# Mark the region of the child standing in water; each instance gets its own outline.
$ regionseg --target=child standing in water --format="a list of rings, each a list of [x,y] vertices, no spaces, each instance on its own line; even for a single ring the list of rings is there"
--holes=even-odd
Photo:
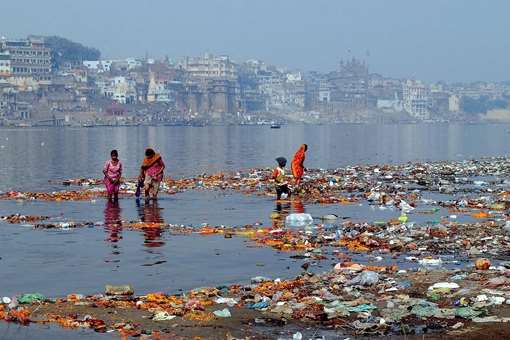
[[[104,182],[107,192],[109,201],[112,199],[117,200],[120,187],[120,181],[122,174],[122,164],[118,158],[118,150],[112,150],[110,154],[111,155],[111,159],[105,162],[103,170],[104,178]]]
[[[274,170],[271,177],[275,182],[276,193],[277,195],[277,200],[281,200],[283,193],[287,196],[283,198],[289,198],[291,193],[288,184],[286,177],[285,168],[287,161],[284,157],[280,157],[276,159],[278,166]]]

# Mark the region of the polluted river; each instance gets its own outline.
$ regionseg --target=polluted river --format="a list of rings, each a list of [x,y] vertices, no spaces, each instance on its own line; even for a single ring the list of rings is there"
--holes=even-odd
[[[287,126],[277,131],[264,127],[168,127],[0,130],[0,271],[0,334],[8,338],[104,338],[139,337],[147,339],[201,338],[206,339],[316,339],[386,337],[403,338],[479,337],[484,334],[509,337],[506,322],[510,321],[510,164],[506,142],[508,129],[503,125],[336,125],[330,126]],[[290,157],[302,142],[310,145],[303,184],[290,200],[275,201],[274,183],[269,179],[277,156]],[[153,146],[164,156],[167,169],[158,202],[134,199],[137,171],[146,146]],[[106,201],[101,175],[102,165],[113,148],[118,149],[125,169],[119,202]]]

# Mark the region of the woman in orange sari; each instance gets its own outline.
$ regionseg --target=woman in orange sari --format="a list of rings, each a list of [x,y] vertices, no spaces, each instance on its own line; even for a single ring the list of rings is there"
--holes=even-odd
[[[165,166],[160,154],[155,152],[152,148],[147,148],[145,152],[145,157],[142,164],[139,177],[139,181],[142,181],[144,185],[144,190],[146,199],[156,199],[159,191],[160,185],[163,179]]]
[[[292,174],[295,180],[295,184],[298,185],[301,183],[301,180],[305,170],[304,166],[305,154],[308,148],[307,144],[302,144],[298,150],[295,154],[291,164],[291,168]]]

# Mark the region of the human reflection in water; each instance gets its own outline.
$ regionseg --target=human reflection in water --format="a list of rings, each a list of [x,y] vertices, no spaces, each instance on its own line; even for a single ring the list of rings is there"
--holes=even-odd
[[[160,239],[163,233],[163,229],[158,225],[165,223],[161,215],[161,209],[158,204],[158,201],[154,200],[146,200],[142,205],[140,200],[136,200],[139,217],[141,221],[153,226],[143,229],[144,236],[145,240],[143,245],[151,248],[164,246],[165,242]]]
[[[272,218],[273,224],[272,228],[281,228],[285,226],[285,220],[287,216],[291,213],[305,213],[305,207],[303,203],[300,199],[293,199],[289,202],[281,203],[280,201],[276,201],[276,206],[274,212],[275,214],[273,220]]]
[[[301,200],[299,199],[293,199],[291,203],[292,205],[293,213],[305,213],[305,207]]]
[[[106,241],[112,244],[112,254],[116,255],[120,254],[118,243],[122,238],[122,228],[121,209],[118,200],[107,200],[104,212],[104,224],[107,235]]]
[[[289,202],[281,203],[280,201],[276,201],[276,206],[274,211],[276,214],[275,213],[273,220],[272,218],[273,223],[272,227],[276,229],[281,228],[285,226],[285,222],[286,216],[288,216],[290,212],[290,204]]]

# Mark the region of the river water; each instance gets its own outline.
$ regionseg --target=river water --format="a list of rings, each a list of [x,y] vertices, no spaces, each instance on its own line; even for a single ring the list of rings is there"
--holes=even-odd
[[[325,126],[305,125],[285,126],[280,129],[271,129],[266,126],[160,127],[81,128],[77,129],[65,128],[0,130],[0,190],[8,189],[45,190],[50,188],[49,179],[84,177],[100,177],[103,162],[108,158],[110,149],[118,149],[127,177],[136,175],[145,147],[152,146],[164,156],[169,176],[186,177],[197,174],[251,167],[275,166],[274,158],[280,156],[291,157],[301,143],[308,143],[307,167],[331,168],[343,165],[424,160],[438,160],[465,159],[509,154],[510,148],[508,141],[510,125],[458,125],[436,124],[412,125],[366,125],[344,124]]]
[[[189,177],[197,174],[257,167],[273,167],[277,156],[290,158],[301,143],[309,144],[306,166],[310,168],[332,168],[344,165],[435,160],[452,160],[508,155],[510,150],[508,141],[510,127],[506,125],[431,125],[379,125],[284,126],[280,129],[271,129],[266,126],[158,127],[12,129],[0,129],[0,191],[13,190],[36,191],[61,190],[61,186],[48,181],[81,177],[101,177],[102,166],[111,149],[118,149],[123,163],[125,176],[136,176],[145,146],[151,146],[161,153],[167,166],[167,175],[174,177]],[[39,230],[0,222],[0,296],[8,296],[29,292],[40,292],[49,296],[61,296],[73,292],[88,294],[101,292],[106,284],[133,284],[137,293],[153,291],[179,292],[190,288],[249,281],[252,276],[289,277],[299,272],[301,262],[290,259],[289,254],[279,253],[267,248],[253,248],[242,238],[225,239],[213,236],[174,236],[164,233],[146,233],[105,227],[68,230]],[[93,202],[0,202],[0,215],[17,213],[49,215],[56,219],[107,222],[111,219],[134,220],[151,218],[174,224],[242,225],[259,222],[266,226],[271,223],[269,217],[276,206],[271,198],[249,197],[238,194],[215,192],[189,192],[169,197],[162,197],[157,204],[137,205],[133,199],[122,199],[117,206],[100,199]],[[315,216],[327,213],[361,219],[391,218],[399,215],[396,211],[370,211],[360,206],[307,206],[305,210]],[[64,337],[66,333],[51,329],[24,329],[0,324],[0,338],[7,333],[9,338],[29,338],[45,334]],[[96,336],[86,332],[74,334],[85,338]],[[329,270],[328,263],[314,270]]]

